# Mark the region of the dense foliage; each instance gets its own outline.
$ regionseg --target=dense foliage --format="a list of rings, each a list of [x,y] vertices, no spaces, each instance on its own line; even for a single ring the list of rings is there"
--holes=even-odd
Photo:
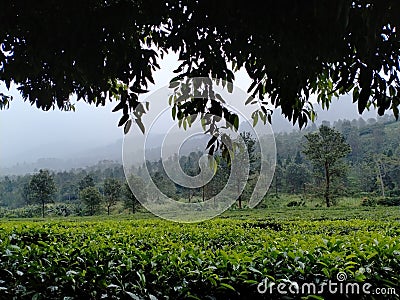
[[[33,175],[28,184],[24,186],[24,192],[27,199],[29,203],[40,203],[42,206],[42,215],[44,218],[44,207],[46,203],[53,202],[53,197],[56,192],[56,187],[53,178],[50,174],[48,170],[39,170],[39,172]]]
[[[347,166],[347,174],[337,177],[331,186],[334,195],[356,195],[368,197],[378,196],[385,197],[400,197],[400,184],[399,180],[400,168],[400,140],[398,134],[399,124],[387,116],[378,120],[372,119],[365,120],[361,118],[357,120],[339,120],[332,124],[325,124],[332,126],[342,133],[346,142],[351,146],[351,152],[345,157],[344,161]],[[305,139],[303,135],[316,131],[316,127],[312,127],[303,132],[281,133],[276,135],[277,151],[277,167],[274,180],[272,184],[276,193],[282,192],[287,193],[323,194],[323,184],[324,178],[323,173],[317,170],[308,176],[299,176],[298,173],[306,169],[311,170],[309,162],[302,154],[304,150],[303,143]]]
[[[342,158],[346,157],[351,151],[351,147],[345,140],[344,136],[336,130],[325,125],[322,125],[317,132],[305,135],[306,141],[303,148],[303,152],[316,170],[322,170],[325,180],[325,188],[324,197],[328,208],[331,204],[330,197],[330,185],[334,178],[337,177],[345,176],[344,171],[346,168],[342,163]]]
[[[271,293],[260,294],[256,288],[265,278],[271,283],[315,283],[318,287],[329,280],[338,282],[336,276],[338,272],[346,272],[347,282],[372,284],[371,292],[377,287],[386,289],[385,299],[399,299],[393,293],[400,285],[400,227],[398,221],[383,219],[379,221],[365,220],[296,221],[258,220],[251,218],[244,220],[216,220],[205,223],[185,225],[156,220],[133,220],[39,221],[15,221],[2,223],[0,230],[0,298],[37,299],[152,299],[263,299],[284,299],[293,299],[314,294],[301,291],[297,294],[281,295],[274,288]],[[325,293],[314,295],[330,299],[344,298],[344,294],[329,294],[326,288]],[[370,299],[372,295],[363,295],[347,295],[356,299]]]
[[[399,74],[399,20],[400,6],[398,1],[359,0],[319,1],[266,1],[260,2],[224,1],[198,1],[174,0],[153,2],[141,1],[52,1],[29,2],[19,1],[4,2],[0,11],[1,26],[0,31],[0,80],[8,87],[14,82],[23,96],[39,108],[47,110],[57,105],[60,109],[74,109],[68,97],[73,93],[91,103],[102,106],[109,97],[119,102],[115,109],[124,112],[119,125],[127,123],[129,111],[137,107],[139,97],[153,80],[153,73],[158,67],[159,57],[169,51],[179,52],[180,65],[176,70],[177,78],[203,76],[231,81],[237,68],[244,67],[252,81],[249,91],[260,99],[261,113],[268,116],[271,112],[268,108],[269,103],[281,108],[284,115],[301,126],[313,115],[309,97],[312,92],[318,94],[318,100],[328,107],[333,95],[352,92],[360,112],[373,103],[381,114],[390,108],[397,117],[400,91]],[[229,121],[232,114],[226,109],[222,111],[223,101],[213,101],[207,96],[187,101],[185,108],[180,106],[180,120],[193,114],[215,111]],[[0,108],[8,107],[9,99],[6,94],[0,93]]]
[[[84,169],[75,169],[67,171],[52,172],[52,179],[57,188],[57,192],[53,196],[50,202],[62,203],[67,204],[84,202],[79,196],[82,191],[91,188],[96,189],[101,195],[104,191],[104,179],[108,179],[112,178],[122,183],[125,178],[122,165],[118,163],[109,161],[101,161],[95,166],[88,167]],[[36,203],[30,201],[30,180],[36,173],[40,175],[39,171],[32,175],[30,173],[23,176],[6,176],[1,180],[0,189],[0,193],[1,205],[10,208],[16,208]],[[79,208],[75,213],[79,214]],[[68,213],[64,211],[63,214]]]

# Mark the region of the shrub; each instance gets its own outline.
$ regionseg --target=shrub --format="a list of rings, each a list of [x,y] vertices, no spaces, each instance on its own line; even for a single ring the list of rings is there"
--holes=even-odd
[[[394,197],[387,197],[378,201],[379,206],[380,205],[387,206],[400,206],[400,198]]]
[[[361,205],[364,206],[369,206],[367,207],[376,206],[377,204],[377,203],[376,199],[372,198],[370,198],[364,197],[362,200]]]

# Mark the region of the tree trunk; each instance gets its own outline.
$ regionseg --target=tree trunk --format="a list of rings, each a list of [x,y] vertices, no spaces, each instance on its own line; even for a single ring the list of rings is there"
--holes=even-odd
[[[46,202],[42,201],[42,218],[44,218],[45,210],[45,203]]]
[[[134,215],[136,211],[135,206],[135,202],[133,199],[132,204],[132,212]]]
[[[240,182],[238,177],[237,179],[237,191],[239,196],[238,199],[238,206],[240,210],[242,207],[242,201],[240,187]]]
[[[376,161],[378,174],[379,179],[381,187],[382,195],[384,198],[385,196],[385,191],[384,187],[383,178],[380,166],[378,161]]]
[[[327,207],[330,207],[330,201],[329,197],[330,187],[330,180],[329,167],[328,163],[325,163],[325,173],[326,181],[325,194],[324,194]]]
[[[110,205],[107,205],[107,212],[109,216],[110,214]]]

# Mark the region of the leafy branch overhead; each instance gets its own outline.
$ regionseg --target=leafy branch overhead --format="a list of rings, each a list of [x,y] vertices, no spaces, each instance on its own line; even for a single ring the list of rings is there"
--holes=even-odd
[[[287,118],[301,127],[314,115],[308,99],[312,93],[317,94],[318,100],[324,107],[328,107],[332,97],[351,92],[360,112],[373,105],[381,115],[387,110],[392,110],[397,118],[400,100],[399,61],[400,41],[399,37],[400,5],[398,1],[359,0],[319,1],[265,1],[261,3],[222,1],[189,1],[185,0],[149,1],[56,1],[52,0],[28,2],[17,0],[3,3],[0,13],[0,80],[8,87],[14,82],[24,98],[41,109],[48,110],[52,108],[75,109],[69,101],[72,94],[90,103],[103,106],[109,98],[118,101],[115,110],[122,111],[121,126],[128,122],[129,114],[137,107],[139,95],[146,92],[149,83],[154,83],[153,72],[159,68],[158,62],[165,53],[172,51],[179,53],[180,66],[175,70],[178,79],[189,77],[209,77],[232,82],[235,70],[244,67],[252,81],[248,91],[261,101],[260,117],[268,116],[267,103],[279,107]],[[189,104],[181,111],[180,120],[196,113],[197,106]],[[8,108],[8,99],[1,95],[0,108]]]
[[[229,153],[232,152],[233,148],[231,137],[221,130],[226,129],[230,129],[237,131],[239,127],[239,119],[238,115],[229,109],[221,95],[215,91],[215,86],[219,85],[220,81],[213,82],[210,78],[204,77],[198,77],[194,78],[188,78],[171,82],[169,86],[174,91],[169,98],[169,105],[172,106],[172,116],[174,120],[178,119],[178,126],[184,128],[191,127],[198,117],[199,117],[204,133],[210,135],[210,139],[206,147],[209,151],[209,155],[213,155],[216,150],[220,149],[224,158],[230,161]],[[232,93],[233,89],[233,83],[222,81],[222,87],[227,86],[228,92]]]

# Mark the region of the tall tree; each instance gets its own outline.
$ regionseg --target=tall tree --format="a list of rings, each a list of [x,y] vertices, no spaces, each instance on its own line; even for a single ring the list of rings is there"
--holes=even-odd
[[[221,158],[220,153],[216,154],[214,154],[214,158],[216,161],[218,166],[216,172],[210,182],[206,184],[207,198],[213,198],[214,204],[214,205],[218,204],[216,202],[216,195],[223,190],[223,189],[227,183],[230,173],[230,169],[226,161]]]
[[[351,162],[362,161],[364,157],[363,156],[363,151],[362,153],[360,138],[359,131],[358,127],[353,126],[350,121],[346,120],[344,120],[339,129],[342,133],[346,140],[349,144],[352,150],[353,151],[349,154],[349,158]]]
[[[5,206],[10,204],[10,200],[12,199],[12,193],[14,189],[15,185],[9,177],[10,176],[5,176],[3,180],[0,183],[0,204]]]
[[[147,197],[146,189],[145,184],[141,178],[133,174],[131,174],[128,179],[129,183],[129,185],[126,181],[123,186],[123,196],[125,207],[131,209],[131,210],[133,214],[137,211],[137,206],[140,205],[141,201],[146,201]],[[135,193],[132,192],[131,187],[135,189]],[[135,196],[137,195],[138,197]]]
[[[236,145],[234,149],[234,156],[238,166],[235,170],[232,170],[237,191],[238,195],[238,208],[241,209],[244,194],[240,190],[243,184],[248,185],[249,183],[249,179],[245,182],[246,175],[251,176],[255,171],[256,167],[256,156],[254,150],[255,150],[256,142],[255,138],[248,132],[241,132],[240,136],[243,142],[241,143],[239,138],[233,143]],[[251,190],[250,185],[246,188]],[[248,174],[245,172],[248,171]]]
[[[327,207],[331,207],[331,197],[330,192],[332,179],[342,173],[343,169],[343,165],[340,163],[342,158],[346,157],[351,151],[350,145],[346,143],[345,139],[341,133],[334,129],[326,126],[321,126],[318,132],[305,135],[306,140],[304,147],[303,152],[311,162],[315,169],[323,171],[325,182],[325,187],[324,196]]]
[[[88,210],[89,215],[93,215],[97,213],[99,211],[101,204],[103,198],[99,191],[96,187],[87,187],[80,191],[80,196],[79,196],[81,200],[86,206]]]
[[[9,177],[10,176],[5,176],[3,182],[4,191],[7,193],[11,193],[13,191],[14,187],[14,185],[12,181]]]
[[[305,189],[305,184],[310,181],[310,173],[307,168],[304,164],[300,164],[293,162],[291,162],[286,166],[285,171],[285,180],[291,193],[298,193]]]
[[[282,179],[284,171],[284,168],[279,160],[278,159],[274,174],[273,179],[271,184],[275,192],[275,196],[278,197],[278,194],[280,190],[282,187]]]
[[[110,211],[111,207],[116,205],[121,195],[121,184],[117,179],[111,178],[106,178],[104,182],[103,187],[105,200],[107,208],[107,214],[110,215]]]
[[[79,191],[81,191],[86,188],[90,187],[94,187],[95,185],[94,179],[92,175],[88,174],[87,174],[79,181],[78,186]]]
[[[28,190],[28,197],[31,202],[36,203],[40,203],[42,206],[42,216],[44,219],[45,211],[45,204],[53,202],[53,197],[57,191],[56,186],[54,182],[53,176],[50,174],[48,170],[44,170],[40,169],[38,173],[33,175],[29,183]]]

